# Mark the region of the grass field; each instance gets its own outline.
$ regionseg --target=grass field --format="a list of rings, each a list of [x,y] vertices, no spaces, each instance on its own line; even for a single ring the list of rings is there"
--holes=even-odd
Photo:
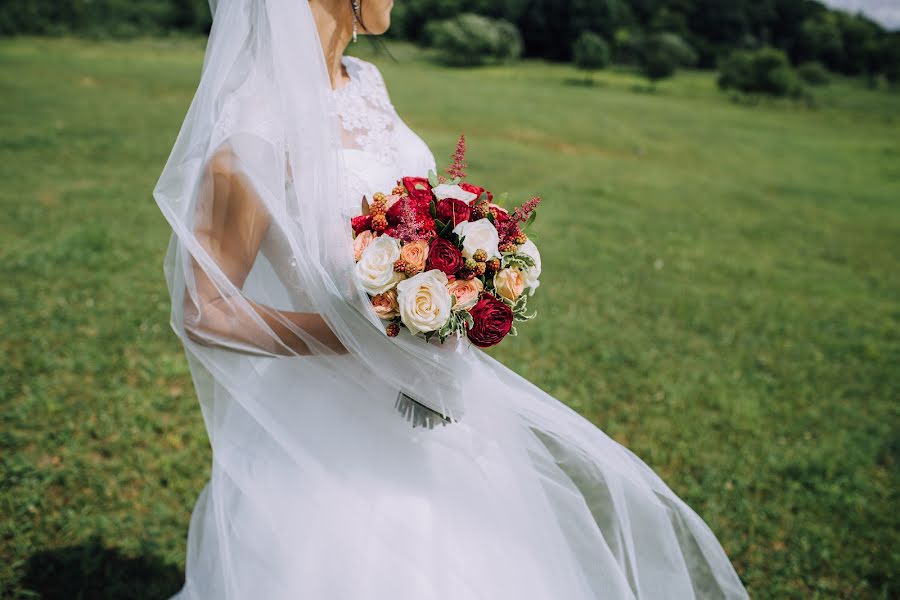
[[[900,596],[900,103],[900,94],[868,90],[855,81],[840,81],[816,93],[816,109],[780,101],[740,106],[718,92],[709,73],[682,73],[652,94],[635,90],[641,82],[628,73],[604,72],[593,87],[574,84],[582,77],[566,66],[533,63],[460,72],[433,66],[409,46],[393,46],[397,61],[377,58],[399,112],[445,163],[461,130],[468,134],[470,175],[519,197],[537,191],[546,199],[531,233],[544,252],[544,276],[535,304],[541,317],[520,329],[520,338],[495,350],[495,356],[580,412],[647,461],[715,530],[754,598],[888,598]],[[17,39],[0,41],[0,277],[0,571],[0,598],[163,598],[181,585],[189,511],[207,476],[210,452],[181,346],[168,326],[168,299],[161,267],[169,230],[150,195],[195,89],[203,53],[203,40],[111,42]]]

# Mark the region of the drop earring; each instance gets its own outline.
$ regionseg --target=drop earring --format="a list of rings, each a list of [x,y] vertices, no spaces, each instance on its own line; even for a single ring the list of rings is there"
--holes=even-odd
[[[355,44],[357,41],[357,31],[358,19],[359,5],[358,0],[353,0],[352,4],[353,10],[353,25],[352,40]]]

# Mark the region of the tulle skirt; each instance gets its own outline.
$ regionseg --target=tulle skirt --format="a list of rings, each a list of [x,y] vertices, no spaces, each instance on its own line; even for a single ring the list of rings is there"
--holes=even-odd
[[[473,349],[466,412],[460,422],[432,429],[414,428],[392,408],[398,391],[377,382],[331,377],[308,358],[260,359],[254,366],[267,386],[237,400],[211,380],[212,393],[201,398],[204,417],[215,433],[212,474],[194,506],[189,528],[185,583],[176,600],[271,599],[349,600],[525,600],[747,598],[746,592],[719,543],[704,522],[640,460],[573,411],[483,352]]]

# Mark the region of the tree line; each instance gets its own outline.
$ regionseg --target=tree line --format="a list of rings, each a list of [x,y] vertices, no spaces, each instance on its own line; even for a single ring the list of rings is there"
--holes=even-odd
[[[900,77],[900,32],[890,32],[864,16],[831,10],[815,0],[405,0],[395,6],[390,36],[420,43],[429,43],[434,36],[428,24],[470,13],[516,27],[523,55],[561,61],[572,60],[574,43],[584,31],[600,36],[610,47],[613,61],[626,61],[635,38],[660,34],[679,37],[696,55],[696,66],[713,69],[736,50],[771,48],[781,50],[793,64],[819,63],[831,71],[850,75],[881,74],[896,82]],[[172,31],[207,32],[211,22],[207,0],[0,0],[0,35],[77,33],[122,36]]]

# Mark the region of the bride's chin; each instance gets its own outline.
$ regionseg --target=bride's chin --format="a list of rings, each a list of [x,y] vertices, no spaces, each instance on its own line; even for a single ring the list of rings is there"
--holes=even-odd
[[[390,25],[390,20],[388,19],[384,24],[377,27],[373,27],[367,31],[367,34],[376,36],[385,34],[388,30]]]

